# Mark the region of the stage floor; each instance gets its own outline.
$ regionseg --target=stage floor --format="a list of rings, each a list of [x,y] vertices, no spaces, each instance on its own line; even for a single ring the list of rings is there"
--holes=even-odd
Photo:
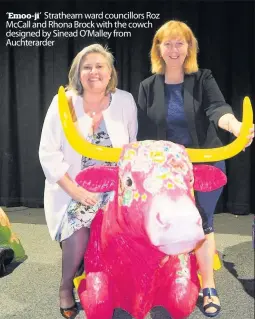
[[[61,251],[58,244],[50,239],[45,222],[43,209],[33,209],[21,207],[4,209],[11,221],[13,230],[19,235],[28,257],[24,262],[14,269],[9,268],[10,274],[0,279],[0,319],[18,318],[23,319],[61,319],[58,308],[58,291],[61,269]],[[215,215],[215,223],[217,247],[223,260],[221,269],[216,272],[217,288],[221,299],[222,311],[218,318],[227,319],[254,319],[254,251],[252,247],[252,241],[251,234],[253,215],[243,216],[236,216],[225,213]],[[161,308],[155,308],[145,319],[169,319],[169,315]],[[200,310],[202,298],[200,298],[195,312],[188,318],[193,319],[205,318]],[[132,319],[129,315],[118,309],[115,313],[113,319]],[[85,319],[84,314],[81,310],[76,319]]]

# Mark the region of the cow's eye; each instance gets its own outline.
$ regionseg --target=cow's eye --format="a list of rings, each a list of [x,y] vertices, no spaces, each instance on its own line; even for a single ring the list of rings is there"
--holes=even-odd
[[[126,186],[131,187],[133,183],[131,178],[129,177],[127,177],[126,182]]]

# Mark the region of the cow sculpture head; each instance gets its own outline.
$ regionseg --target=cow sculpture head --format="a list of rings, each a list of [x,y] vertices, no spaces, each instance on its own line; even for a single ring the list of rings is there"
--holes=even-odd
[[[195,205],[193,187],[194,178],[193,173],[192,166],[184,147],[167,141],[143,141],[124,146],[118,165],[119,167],[119,178],[120,184],[119,199],[120,205],[127,206],[125,217],[129,224],[133,228],[144,230],[153,246],[157,247],[160,251],[168,255],[173,255],[186,252],[193,250],[200,241],[204,239],[201,217]]]
[[[90,167],[79,173],[76,179],[77,183],[89,191],[99,192],[114,191],[118,198],[118,208],[113,208],[116,212],[116,217],[122,230],[131,231],[138,238],[147,236],[151,244],[164,254],[173,255],[188,252],[194,249],[198,243],[204,239],[201,217],[196,207],[194,197],[194,177],[192,164],[184,147],[167,141],[143,141],[129,144],[123,147],[118,166],[114,167]],[[195,186],[198,191],[205,185],[208,191],[224,185],[226,181],[226,177],[219,169],[205,165],[194,171],[200,181]]]

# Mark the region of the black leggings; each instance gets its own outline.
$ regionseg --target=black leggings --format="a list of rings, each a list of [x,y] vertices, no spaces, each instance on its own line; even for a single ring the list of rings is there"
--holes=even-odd
[[[195,193],[196,203],[201,216],[202,217],[204,233],[207,234],[214,232],[214,214],[217,203],[222,193],[223,189],[223,187],[222,187],[218,189],[210,192],[200,192],[196,191]],[[213,165],[218,168],[222,170],[225,174],[226,173],[225,162],[221,161],[214,164]]]
[[[68,295],[72,294],[73,286],[73,280],[77,273],[81,271],[81,268],[83,264],[84,255],[88,244],[90,230],[83,227],[75,232],[68,238],[64,240],[60,243],[62,250],[62,276],[60,288],[60,292],[62,291],[63,293],[67,292]]]

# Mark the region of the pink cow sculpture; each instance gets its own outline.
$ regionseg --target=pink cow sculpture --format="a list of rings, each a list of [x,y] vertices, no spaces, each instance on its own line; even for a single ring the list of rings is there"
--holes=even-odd
[[[192,252],[204,238],[201,218],[195,204],[193,189],[207,191],[220,187],[226,183],[226,176],[218,169],[211,166],[202,165],[192,166],[184,147],[170,142],[162,141],[143,141],[126,145],[123,150],[117,166],[89,167],[78,174],[76,181],[79,185],[90,191],[97,192],[112,192],[111,199],[103,210],[98,211],[91,225],[91,235],[84,261],[86,270],[86,279],[82,280],[78,288],[78,292],[81,304],[86,313],[87,319],[112,319],[114,308],[121,308],[129,313],[136,319],[143,319],[154,306],[163,306],[174,319],[185,318],[191,314],[196,304],[200,287],[197,275],[197,265],[195,256]]]

